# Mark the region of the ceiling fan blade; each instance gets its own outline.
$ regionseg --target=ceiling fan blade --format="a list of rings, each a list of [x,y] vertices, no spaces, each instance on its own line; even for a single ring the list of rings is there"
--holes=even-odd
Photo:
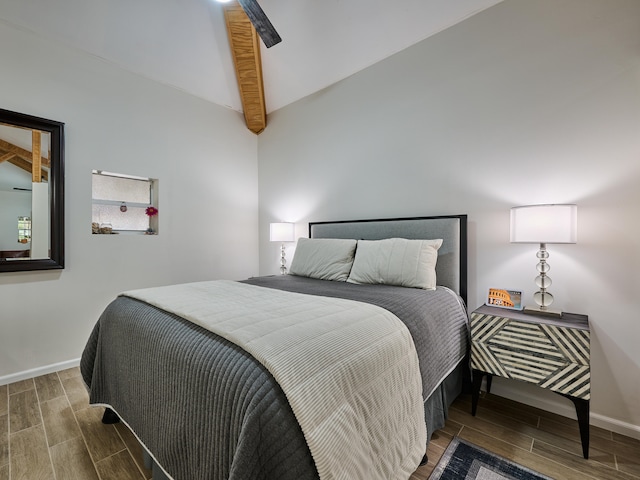
[[[238,0],[239,3],[267,48],[269,48],[283,41],[256,0]]]

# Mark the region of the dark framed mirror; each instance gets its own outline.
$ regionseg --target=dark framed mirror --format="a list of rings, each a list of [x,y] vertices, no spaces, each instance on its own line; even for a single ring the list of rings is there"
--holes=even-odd
[[[63,269],[65,260],[64,239],[64,123],[6,110],[0,108],[0,273],[9,272]]]

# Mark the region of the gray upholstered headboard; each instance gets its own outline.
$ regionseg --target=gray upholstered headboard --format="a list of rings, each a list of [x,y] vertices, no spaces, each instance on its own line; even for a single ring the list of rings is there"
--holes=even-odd
[[[438,285],[447,286],[459,294],[466,303],[467,299],[467,215],[367,220],[324,222],[309,223],[309,238],[342,238],[376,240],[387,238],[432,239],[443,238],[443,244],[439,250],[436,271]]]

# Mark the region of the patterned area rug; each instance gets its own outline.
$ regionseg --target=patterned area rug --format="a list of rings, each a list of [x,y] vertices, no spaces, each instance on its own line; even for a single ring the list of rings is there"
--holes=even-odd
[[[432,473],[429,480],[549,480],[553,479],[499,456],[455,436]]]

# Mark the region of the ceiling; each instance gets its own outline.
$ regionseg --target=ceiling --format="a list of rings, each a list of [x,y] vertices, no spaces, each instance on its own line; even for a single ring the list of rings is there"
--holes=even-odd
[[[0,19],[87,52],[135,73],[240,112],[242,108],[221,5],[212,0],[50,0],[0,0]],[[503,0],[260,0],[260,4],[284,41],[268,49],[261,44],[262,67],[267,114],[320,90]]]

